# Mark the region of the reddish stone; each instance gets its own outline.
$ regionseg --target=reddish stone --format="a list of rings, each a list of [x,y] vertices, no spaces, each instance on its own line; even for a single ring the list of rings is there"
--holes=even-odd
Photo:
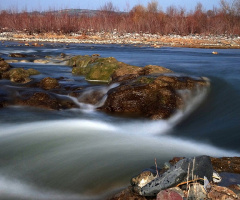
[[[163,190],[158,193],[157,198],[156,200],[183,200],[183,198],[181,194],[179,194],[181,193],[177,191],[172,189],[165,189],[167,190]]]

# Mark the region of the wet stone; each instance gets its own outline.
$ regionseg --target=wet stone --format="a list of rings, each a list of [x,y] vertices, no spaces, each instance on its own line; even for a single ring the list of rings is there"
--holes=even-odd
[[[155,179],[151,182],[149,183],[140,190],[140,194],[144,196],[156,196],[159,191],[163,190],[168,188],[177,186],[178,184],[186,181],[188,176],[188,180],[192,180],[197,176],[198,178],[202,178],[207,177],[209,181],[212,181],[212,178],[213,170],[211,162],[210,157],[206,156],[198,156],[200,157],[190,158],[186,158],[178,162],[167,171],[159,177]],[[188,169],[192,173],[188,174]],[[194,177],[191,177],[193,173]]]
[[[198,183],[193,183],[192,185],[191,183],[189,188],[188,195],[188,199],[191,200],[200,200],[205,199],[207,198],[207,194],[203,186],[204,185],[202,185]]]
[[[210,198],[212,200],[232,200],[239,199],[238,197],[231,189],[224,187],[213,185],[210,192],[208,194],[208,198]]]
[[[178,188],[172,188],[164,190],[163,190],[158,193],[156,200],[183,200],[183,195],[184,197],[183,191],[182,191]]]

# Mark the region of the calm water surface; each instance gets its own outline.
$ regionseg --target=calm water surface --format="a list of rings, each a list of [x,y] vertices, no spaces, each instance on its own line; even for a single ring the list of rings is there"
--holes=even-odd
[[[74,44],[67,46],[63,44],[48,44],[43,47],[18,47],[15,42],[0,45],[0,56],[6,59],[10,59],[7,54],[15,52],[34,55],[38,58],[42,58],[47,55],[58,55],[62,53],[70,55],[84,55],[99,54],[103,57],[113,56],[120,61],[139,66],[151,64],[163,66],[181,74],[188,74],[194,76],[207,76],[211,81],[211,87],[208,94],[201,94],[189,102],[188,112],[180,112],[175,116],[179,119],[152,121],[141,119],[126,118],[108,115],[86,108],[57,111],[50,111],[19,106],[5,108],[0,110],[0,199],[65,199],[104,199],[113,192],[129,184],[129,179],[145,168],[153,165],[156,157],[159,166],[175,156],[192,156],[205,154],[213,156],[240,156],[240,50],[217,50],[219,55],[213,55],[209,49],[167,48],[156,49],[147,47],[121,46],[115,45],[86,45]],[[34,68],[43,73],[34,78],[39,79],[49,76],[57,78],[64,77],[69,81],[61,84],[85,86],[90,90],[94,85],[85,81],[83,77],[72,76],[70,67],[62,65],[50,64],[45,65],[29,63],[13,63],[14,67]],[[6,80],[0,80],[0,93],[6,93],[17,86]]]

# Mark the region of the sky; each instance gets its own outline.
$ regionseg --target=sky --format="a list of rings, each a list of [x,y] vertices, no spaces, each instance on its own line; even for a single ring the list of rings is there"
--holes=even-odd
[[[145,6],[152,0],[0,0],[0,10],[16,10],[21,11],[25,10],[30,11],[41,11],[50,10],[67,9],[71,8],[80,9],[98,9],[106,3],[111,1],[119,10],[124,11],[129,11],[134,5],[140,4]],[[169,6],[173,5],[176,6],[180,6],[187,9],[188,11],[193,10],[198,2],[202,3],[204,9],[208,10],[214,7],[218,7],[220,0],[157,0],[161,9],[164,10]]]

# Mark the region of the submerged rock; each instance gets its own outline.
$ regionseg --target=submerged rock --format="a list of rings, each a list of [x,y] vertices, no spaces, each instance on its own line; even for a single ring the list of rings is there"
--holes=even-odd
[[[49,60],[43,59],[37,59],[32,62],[36,63],[41,64],[46,64],[50,62]]]
[[[47,109],[54,110],[66,109],[76,107],[76,105],[70,100],[72,99],[65,99],[57,98],[57,96],[55,95],[50,94],[42,92],[37,92],[33,94],[33,95],[26,99],[18,99],[17,102],[18,105],[30,106]]]
[[[30,76],[33,75],[39,75],[40,73],[38,70],[30,68],[30,69],[27,70],[27,71]]]
[[[27,55],[26,54],[16,53],[11,53],[7,56],[11,57],[15,57],[20,58],[27,57]]]
[[[43,79],[40,81],[40,87],[46,90],[49,90],[57,88],[60,86],[58,82],[55,78],[47,77]]]

